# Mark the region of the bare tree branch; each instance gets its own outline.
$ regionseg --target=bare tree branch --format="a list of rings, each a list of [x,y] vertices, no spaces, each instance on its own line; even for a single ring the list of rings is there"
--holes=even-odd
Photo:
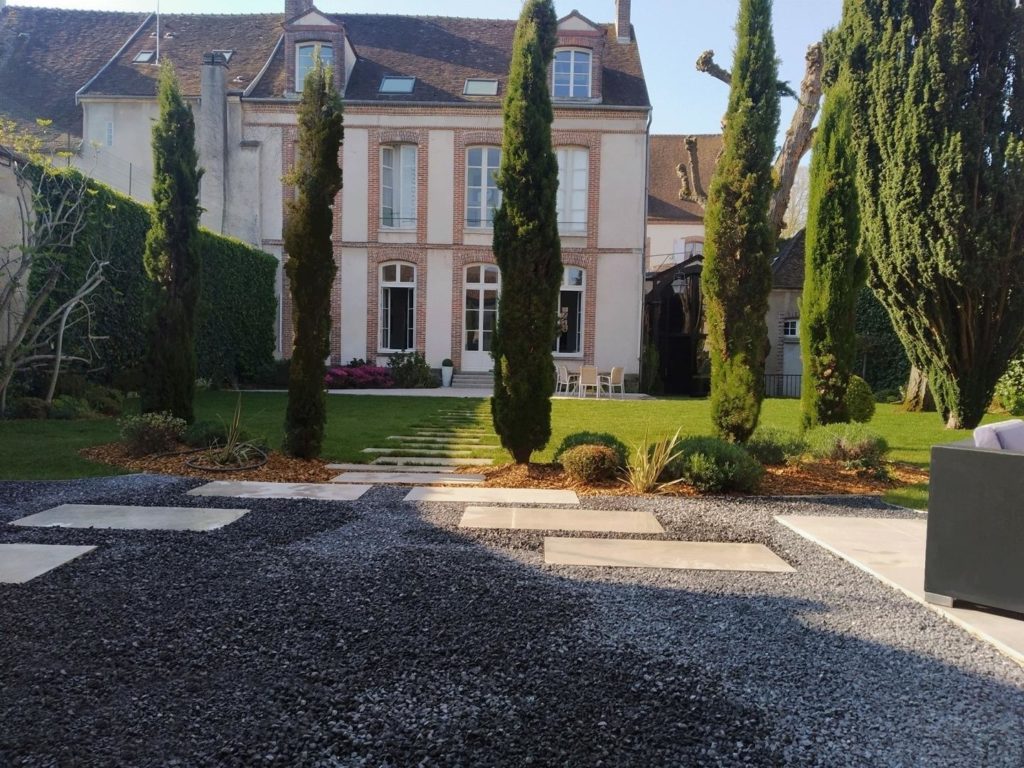
[[[714,51],[709,49],[700,54],[696,62],[696,70],[706,73],[730,86],[731,86],[731,74],[720,66],[714,60]]]
[[[684,144],[687,154],[686,164],[681,163],[677,165],[676,171],[681,181],[681,188],[679,194],[680,199],[696,203],[706,209],[707,195],[700,176],[697,137],[688,135],[684,140]]]

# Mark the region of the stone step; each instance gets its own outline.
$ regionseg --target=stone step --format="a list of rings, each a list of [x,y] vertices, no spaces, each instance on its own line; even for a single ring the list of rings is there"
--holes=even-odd
[[[370,464],[339,463],[326,465],[326,469],[350,472],[367,472],[365,471],[400,473],[456,473],[456,467],[445,467],[433,465],[397,465],[368,463]]]
[[[371,488],[368,484],[340,487],[327,483],[300,483],[241,481],[215,481],[189,491],[188,495],[246,498],[312,499],[332,501],[352,501],[358,499]]]
[[[450,472],[420,472],[369,471],[365,472],[346,472],[332,479],[331,483],[361,483],[391,485],[431,485],[438,484],[461,485],[478,485],[484,482],[485,476],[476,474],[454,474]]]
[[[389,441],[395,440],[406,441],[413,443],[426,443],[433,444],[438,443],[442,444],[456,442],[471,443],[475,444],[480,442],[480,438],[475,436],[449,434],[444,436],[440,435],[395,435],[387,436],[385,439]]]
[[[247,513],[248,509],[203,508],[189,507],[158,507],[123,505],[65,504],[13,521],[12,525],[25,526],[135,530],[208,531],[217,529],[234,522]]]
[[[466,430],[462,429],[448,430],[413,429],[417,436],[430,437],[448,437],[452,436],[465,437],[497,437],[493,431],[485,430]]]
[[[493,464],[493,459],[489,458],[440,457],[398,456],[384,456],[370,462],[369,466],[421,467],[425,468],[432,467],[488,466]]]
[[[83,545],[58,545],[27,543],[0,543],[0,583],[22,584],[95,549],[95,546]]]
[[[661,534],[665,530],[654,515],[645,511],[623,510],[603,510],[531,507],[467,506],[458,527],[473,528],[541,530]]]
[[[555,504],[578,505],[579,500],[575,492],[567,490],[477,487],[434,487],[430,488],[414,488],[403,500],[409,502],[454,502],[511,504]]]
[[[684,569],[789,573],[796,570],[764,545],[748,543],[706,542],[651,540],[544,537],[544,558],[546,563],[566,565],[639,568]],[[463,490],[459,489],[422,489],[427,490]]]
[[[447,450],[443,451],[396,447],[390,448],[370,447],[362,450],[362,453],[383,455],[410,456],[447,458],[464,457],[468,458],[472,451],[468,449],[464,450]]]

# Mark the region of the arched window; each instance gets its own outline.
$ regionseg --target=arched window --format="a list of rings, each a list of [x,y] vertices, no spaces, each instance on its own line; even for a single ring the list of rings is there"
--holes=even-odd
[[[416,267],[412,264],[401,262],[388,262],[380,266],[379,311],[379,326],[380,332],[379,351],[390,352],[411,350],[415,348],[415,317]]]
[[[592,57],[590,51],[578,49],[560,49],[555,52],[553,67],[553,81],[552,94],[553,98],[590,98],[591,92],[591,67]]]
[[[493,226],[494,213],[501,204],[501,192],[496,185],[496,174],[500,165],[501,151],[499,147],[471,147],[467,150],[466,207],[466,226],[470,228],[489,228]]]
[[[417,220],[417,146],[413,144],[399,144],[381,147],[381,226],[386,228],[405,229],[415,229]]]
[[[296,75],[295,92],[302,92],[305,79],[308,73],[313,69],[317,54],[325,67],[333,67],[333,48],[329,43],[314,42],[296,45],[296,65],[295,69]]]
[[[679,238],[673,241],[673,254],[675,263],[683,263],[695,258],[702,258],[704,241],[701,237],[691,237],[689,238]]]
[[[562,284],[559,297],[558,331],[553,347],[553,353],[578,356],[583,353],[583,344],[585,279],[585,270],[578,267],[568,266],[564,268]]]

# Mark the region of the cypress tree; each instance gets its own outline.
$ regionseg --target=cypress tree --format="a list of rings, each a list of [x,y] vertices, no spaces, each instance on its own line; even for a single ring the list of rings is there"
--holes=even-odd
[[[325,384],[325,360],[330,353],[331,290],[337,271],[333,253],[333,205],[342,185],[342,173],[338,160],[343,137],[342,101],[334,85],[331,70],[318,61],[305,79],[298,113],[299,141],[295,170],[290,179],[296,190],[295,198],[288,203],[284,242],[287,259],[285,266],[292,302],[293,346],[289,374],[288,400],[286,413],[284,449],[289,455],[305,458],[316,457],[321,449],[326,421]]]
[[[1024,205],[1024,34],[1024,11],[1012,0],[890,0],[884,4],[849,0],[843,12],[851,73],[854,136],[863,233],[869,250],[870,283],[889,314],[913,365],[926,372],[939,409],[949,428],[970,428],[978,424],[991,399],[995,384],[1024,339],[1024,229],[1018,224]]]
[[[737,25],[737,42],[721,157],[711,183],[705,218],[706,235],[702,279],[711,363],[711,412],[717,435],[733,441],[746,441],[757,425],[764,389],[764,365],[769,346],[766,323],[771,277],[770,263],[775,250],[775,233],[767,214],[774,189],[772,162],[779,119],[777,68],[771,21],[771,0],[741,0]]]
[[[153,198],[152,223],[147,235],[144,262],[147,275],[154,285],[154,303],[149,320],[149,333],[140,406],[144,412],[167,411],[190,422],[194,419],[193,404],[196,370],[194,343],[195,311],[200,291],[200,273],[197,248],[200,211],[198,200],[199,182],[202,175],[195,146],[195,122],[191,107],[184,102],[172,65],[165,60],[160,70],[158,88],[159,118],[153,129],[152,143],[154,164],[152,194]]]
[[[546,446],[551,434],[551,396],[554,390],[552,347],[556,332],[558,295],[563,274],[556,211],[558,168],[551,144],[552,109],[547,80],[555,46],[557,22],[551,0],[527,0],[517,25],[504,110],[504,131],[498,185],[503,194],[502,205],[495,214],[493,248],[502,278],[502,294],[491,353],[495,361],[492,417],[496,432],[517,463],[528,463],[531,453]]]
[[[801,301],[802,421],[805,427],[847,421],[845,394],[856,356],[855,308],[859,291],[866,278],[866,263],[859,251],[859,212],[856,188],[855,154],[851,145],[850,109],[847,77],[842,75],[828,89],[814,144],[811,166],[805,254],[805,276]]]

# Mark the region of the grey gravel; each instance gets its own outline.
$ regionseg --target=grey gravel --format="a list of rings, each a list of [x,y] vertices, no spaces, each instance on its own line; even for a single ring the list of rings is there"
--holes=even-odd
[[[587,508],[651,510],[668,530],[660,538],[764,543],[798,569],[793,575],[547,566],[541,560],[543,532],[457,529],[464,504],[404,504],[404,489],[378,487],[352,503],[246,499],[250,514],[220,531],[197,533],[0,528],[0,540],[98,545],[92,554],[24,585],[0,585],[0,765],[245,765],[324,766],[497,765],[1024,766],[1024,669],[935,614],[774,522],[775,514],[915,516],[866,499],[712,500],[586,498]],[[133,475],[69,483],[0,483],[0,524],[63,502],[237,507],[237,500],[187,497],[196,481]]]

